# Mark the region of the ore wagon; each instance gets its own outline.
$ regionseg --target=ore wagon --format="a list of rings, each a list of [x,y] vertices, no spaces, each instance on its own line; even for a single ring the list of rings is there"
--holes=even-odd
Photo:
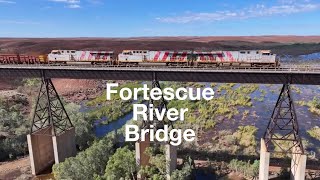
[[[0,63],[3,64],[31,64],[42,63],[45,62],[41,60],[38,56],[34,56],[21,54],[0,54]]]

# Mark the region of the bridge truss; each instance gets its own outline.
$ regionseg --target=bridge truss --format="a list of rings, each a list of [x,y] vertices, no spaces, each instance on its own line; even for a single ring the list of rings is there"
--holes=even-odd
[[[38,95],[32,120],[31,130],[31,134],[35,134],[39,133],[44,134],[50,134],[51,136],[55,136],[60,134],[73,127],[72,123],[57,92],[51,80],[43,77],[41,81],[41,86]],[[43,129],[45,131],[39,131]],[[52,132],[46,132],[50,130]]]

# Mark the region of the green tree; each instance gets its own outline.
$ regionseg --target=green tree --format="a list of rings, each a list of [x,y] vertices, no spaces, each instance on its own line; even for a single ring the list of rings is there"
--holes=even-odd
[[[165,180],[166,176],[166,159],[164,153],[164,147],[162,146],[155,146],[153,147],[148,147],[145,151],[146,154],[150,157],[148,166],[142,167],[140,168],[139,173],[140,174],[153,180]]]
[[[3,99],[0,99],[0,130],[1,134],[0,149],[0,161],[9,159],[13,159],[19,156],[27,154],[27,150],[26,135],[29,130],[29,123],[30,123],[23,113],[23,105],[28,105],[28,101],[26,97],[17,94],[10,97],[7,97]]]
[[[93,124],[92,122],[85,113],[81,113],[80,110],[80,106],[76,104],[72,103],[70,103],[66,105],[65,108],[69,116],[71,121],[75,128],[76,138],[76,143],[81,151],[87,148],[92,142],[95,138],[93,128]]]
[[[229,164],[229,168],[234,171],[243,174],[245,177],[253,179],[257,177],[258,177],[259,169],[259,161],[257,160],[254,161],[252,165],[250,162],[251,161],[246,162],[235,159],[233,159]]]
[[[53,166],[53,172],[55,179],[59,180],[62,179],[92,179],[99,176],[104,175],[105,169],[107,165],[110,156],[114,153],[115,149],[115,143],[116,137],[114,133],[110,133],[102,139],[93,143],[91,146],[84,151],[79,153],[76,157],[72,157],[67,159],[63,162]]]
[[[179,170],[178,169],[173,172],[171,176],[171,179],[176,180],[191,180],[192,178],[192,172],[195,167],[194,166],[194,162],[192,158],[188,156],[184,159],[184,163],[182,168],[183,169]]]
[[[126,147],[122,148],[117,149],[116,153],[110,158],[106,167],[105,174],[104,178],[109,179],[135,179],[135,174],[137,170],[135,159],[135,155],[134,151],[131,151]]]

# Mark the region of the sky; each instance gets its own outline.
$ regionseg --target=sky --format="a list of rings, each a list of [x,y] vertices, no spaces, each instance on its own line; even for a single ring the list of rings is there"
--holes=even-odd
[[[0,0],[0,37],[134,37],[157,36],[242,36],[275,35],[320,35],[320,0],[241,0],[237,1],[233,0],[119,0]]]

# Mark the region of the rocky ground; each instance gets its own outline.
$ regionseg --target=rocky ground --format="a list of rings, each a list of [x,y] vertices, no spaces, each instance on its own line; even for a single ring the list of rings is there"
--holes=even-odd
[[[104,81],[100,80],[89,80],[69,79],[54,79],[53,82],[56,89],[59,95],[63,96],[67,102],[70,102],[79,103],[85,100],[91,99],[95,98],[98,94],[101,94],[101,91],[104,89],[105,85]]]
[[[22,158],[14,161],[8,162],[0,163],[0,179],[6,180],[17,179],[17,178],[24,179],[31,179],[32,177],[30,169],[30,164],[29,157],[24,157]]]

